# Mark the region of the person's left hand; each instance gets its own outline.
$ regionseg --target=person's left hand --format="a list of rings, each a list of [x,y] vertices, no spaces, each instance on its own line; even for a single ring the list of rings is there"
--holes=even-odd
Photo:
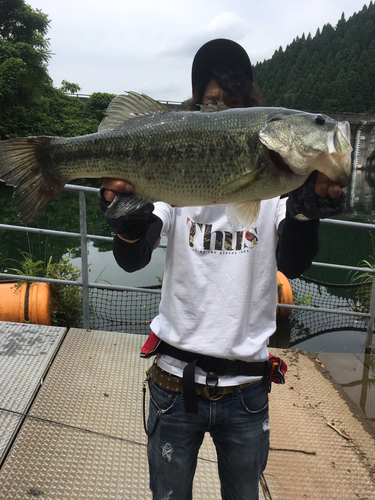
[[[324,198],[328,196],[331,198],[336,199],[340,197],[342,192],[340,185],[336,183],[329,179],[326,175],[319,171],[317,177],[315,184],[315,192],[319,197]]]
[[[299,220],[314,219],[321,219],[339,215],[344,211],[346,203],[346,196],[339,184],[332,181],[324,174],[320,172],[314,171],[303,185],[295,190],[289,193],[289,198],[287,202],[287,210],[290,216]]]

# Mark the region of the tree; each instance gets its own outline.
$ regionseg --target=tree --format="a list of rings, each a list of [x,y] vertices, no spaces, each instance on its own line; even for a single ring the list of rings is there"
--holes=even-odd
[[[22,0],[0,0],[0,139],[32,135],[50,135],[73,136],[96,132],[100,121],[111,99],[109,94],[103,95],[99,103],[87,106],[76,97],[66,95],[66,91],[75,94],[80,90],[80,85],[63,80],[61,89],[54,88],[46,67],[51,56],[48,39],[45,38],[50,22],[47,15],[38,10],[34,10]]]
[[[92,94],[89,98],[86,105],[89,115],[94,118],[100,122],[104,118],[106,109],[107,109],[110,103],[116,96],[115,94],[103,93],[98,92]]]
[[[46,87],[50,87],[52,83],[47,71],[47,64],[50,58],[49,43],[45,36],[48,30],[49,22],[47,15],[38,10],[34,10],[22,0],[0,0],[0,135],[2,139],[14,136],[18,121],[24,118],[25,109],[33,104],[36,97],[42,93]]]
[[[81,89],[81,88],[78,84],[69,82],[65,81],[67,80],[62,80],[60,90],[61,90],[65,93],[69,93],[73,94],[78,93]]]
[[[281,105],[324,112],[337,111],[360,113],[373,113],[375,108],[375,4],[371,1],[368,6],[364,6],[362,10],[352,16],[346,21],[343,14],[334,29],[330,24],[324,25],[322,29],[318,29],[314,37],[309,36],[296,37],[283,53],[281,47],[270,59],[254,66],[255,81],[260,87],[266,105]]]

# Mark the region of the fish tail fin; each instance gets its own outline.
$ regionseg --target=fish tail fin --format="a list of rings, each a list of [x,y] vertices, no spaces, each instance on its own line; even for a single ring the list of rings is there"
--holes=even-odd
[[[15,187],[16,204],[16,208],[18,215],[23,223],[30,222],[40,215],[46,207],[64,187],[65,181],[57,178],[47,171],[51,160],[49,150],[49,146],[52,140],[56,141],[56,137],[41,136],[39,137],[33,137],[12,139],[0,142],[0,180],[11,186]]]

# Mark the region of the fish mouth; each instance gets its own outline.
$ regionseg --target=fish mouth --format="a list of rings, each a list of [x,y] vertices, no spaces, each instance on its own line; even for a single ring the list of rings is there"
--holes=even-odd
[[[280,154],[273,150],[268,150],[270,159],[273,164],[280,173],[286,175],[293,175],[294,173],[289,166],[283,159]]]

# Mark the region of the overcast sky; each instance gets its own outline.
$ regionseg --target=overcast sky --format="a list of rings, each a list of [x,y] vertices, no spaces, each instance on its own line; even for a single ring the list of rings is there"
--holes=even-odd
[[[310,33],[313,37],[317,30],[328,23],[335,27],[344,11],[346,20],[370,2],[363,0],[233,0],[229,2],[219,0],[25,0],[31,7],[47,14],[51,22],[48,34],[52,55],[48,69],[56,87],[60,87],[62,79],[79,84],[82,93],[105,92],[119,94],[131,90],[147,94],[156,99],[182,101],[190,97],[190,74],[192,60],[197,49],[208,40],[221,37],[233,39],[241,44],[247,51],[253,64],[270,58],[281,45],[284,49],[298,36]]]

